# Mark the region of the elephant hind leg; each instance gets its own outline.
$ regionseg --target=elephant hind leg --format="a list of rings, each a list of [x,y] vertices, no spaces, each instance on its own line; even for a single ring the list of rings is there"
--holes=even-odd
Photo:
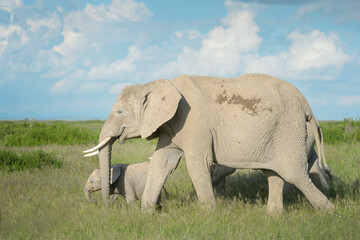
[[[321,190],[325,191],[328,189],[328,185],[324,177],[321,172],[321,170],[318,164],[318,160],[315,150],[314,153],[309,160],[308,163],[303,166],[298,168],[297,175],[293,175],[289,180],[284,179],[293,184],[302,192],[312,205],[314,207],[319,210],[329,212],[334,212],[334,206],[328,199]]]
[[[290,123],[286,122],[279,125],[278,133],[276,138],[274,141],[274,151],[275,155],[273,161],[275,167],[275,171],[286,181],[294,185],[302,192],[312,205],[317,209],[330,212],[334,210],[334,206],[321,191],[317,188],[309,177],[308,168],[308,159],[306,145],[306,122],[302,121],[295,122]],[[301,120],[303,116],[298,115],[297,118]]]
[[[334,210],[334,206],[320,190],[312,183],[310,178],[308,177],[305,181],[299,182],[294,182],[294,184],[299,190],[303,192],[306,197],[309,201],[316,209],[328,212],[333,212]]]
[[[328,196],[329,190],[330,188],[328,183],[322,173],[318,172],[310,172],[309,175],[312,181],[319,190],[324,194]]]
[[[308,199],[312,206],[319,210],[329,212],[334,212],[334,206],[327,198],[314,184],[310,178],[307,172],[307,164],[302,169],[298,169],[294,168],[281,175],[286,181],[290,183],[295,185],[305,196]]]
[[[283,193],[284,181],[276,172],[269,170],[262,170],[265,175],[267,176],[268,180],[268,185],[269,189],[268,192],[268,196],[267,209],[268,213],[276,213],[281,214],[283,210]]]
[[[317,153],[314,150],[313,153],[310,158],[309,161],[309,174],[312,181],[319,190],[326,195],[328,194],[330,188],[328,183],[323,174],[322,170],[319,165]]]

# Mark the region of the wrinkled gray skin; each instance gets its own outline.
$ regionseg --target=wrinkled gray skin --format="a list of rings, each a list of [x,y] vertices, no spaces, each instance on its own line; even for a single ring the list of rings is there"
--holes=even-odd
[[[118,168],[120,169],[119,173],[115,177],[111,177],[110,194],[110,201],[113,202],[116,200],[119,194],[123,196],[126,202],[130,205],[141,199],[144,190],[149,167],[149,162],[142,162],[144,163],[128,164],[119,164],[111,165],[112,169]],[[97,191],[101,189],[100,169],[95,169],[91,174],[88,179],[84,188],[84,193],[88,201],[92,201],[90,195],[92,193]],[[159,199],[160,201],[161,196],[160,194]]]
[[[100,133],[99,142],[111,138],[100,150],[99,156],[101,179],[108,179],[101,182],[103,199],[107,204],[110,194],[110,168],[112,144],[118,139],[120,143],[128,139],[141,137],[149,140],[159,137],[156,149],[151,160],[141,205],[143,211],[153,211],[161,190],[168,176],[177,166],[181,155],[185,154],[187,167],[201,205],[207,209],[216,206],[210,175],[210,166],[215,163],[234,168],[242,168],[261,169],[266,172],[269,182],[269,202],[276,207],[279,199],[279,186],[283,186],[284,180],[296,186],[316,209],[333,212],[334,206],[327,198],[313,183],[308,174],[308,131],[316,131],[316,121],[304,96],[292,85],[275,77],[259,74],[247,74],[240,77],[231,79],[194,76],[180,76],[170,80],[161,80],[125,87],[113,107]],[[270,211],[276,208],[267,206]]]

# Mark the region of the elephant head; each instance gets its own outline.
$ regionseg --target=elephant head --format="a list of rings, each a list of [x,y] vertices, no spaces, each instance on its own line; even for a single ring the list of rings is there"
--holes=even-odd
[[[83,152],[88,153],[84,156],[90,156],[99,154],[100,170],[101,184],[102,196],[105,203],[108,203],[109,196],[110,182],[111,151],[113,143],[118,139],[120,143],[128,139],[140,137],[150,139],[158,137],[159,132],[158,130],[163,124],[171,119],[175,115],[181,96],[181,95],[172,83],[167,80],[158,80],[145,84],[140,84],[125,87],[119,96],[102,128],[99,139],[99,144],[95,147]]]
[[[100,169],[95,169],[91,174],[88,179],[84,188],[84,192],[86,199],[90,202],[92,201],[90,195],[90,193],[95,192],[101,189],[101,182],[100,173]],[[119,164],[118,164],[111,166],[111,175],[110,180],[111,178],[110,184],[112,184],[120,177],[121,173],[121,168]]]

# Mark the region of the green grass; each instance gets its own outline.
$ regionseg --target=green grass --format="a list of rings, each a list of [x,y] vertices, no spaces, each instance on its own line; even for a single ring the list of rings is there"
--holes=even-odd
[[[102,122],[89,122],[92,125],[96,125],[97,127],[95,131],[91,129],[81,128],[72,123],[56,121],[48,122],[28,121],[0,121],[0,146],[40,146],[50,144],[67,145],[96,143],[98,140],[98,126],[102,126]],[[84,125],[88,127],[88,123]]]
[[[178,167],[170,176],[166,184],[170,196],[164,200],[162,210],[151,214],[143,214],[140,210],[139,203],[135,206],[128,206],[121,196],[114,205],[108,209],[102,205],[100,192],[94,193],[93,197],[98,203],[88,203],[83,193],[83,188],[89,175],[99,166],[97,157],[83,158],[82,151],[89,148],[93,144],[59,145],[8,147],[7,149],[17,153],[33,152],[40,149],[47,153],[55,152],[63,161],[62,168],[45,168],[28,171],[5,173],[0,171],[0,239],[205,239],[360,239],[360,194],[359,190],[360,166],[360,142],[325,145],[325,154],[335,180],[331,181],[330,200],[336,207],[336,214],[325,214],[315,211],[304,197],[296,191],[285,198],[285,213],[279,217],[266,214],[267,191],[267,180],[260,171],[246,170],[238,170],[228,178],[225,195],[217,197],[217,209],[210,211],[202,210],[198,203],[197,198],[186,168],[186,163],[183,158]],[[133,163],[147,161],[155,149],[156,142],[139,139],[119,144],[115,143],[113,149],[113,163]],[[99,133],[102,123],[75,122],[68,125],[86,129]]]
[[[360,142],[360,119],[344,119],[344,121],[333,121],[321,122],[321,127],[323,132],[324,138],[324,142],[328,144],[338,144],[345,143]]]
[[[22,171],[26,170],[30,170],[36,168],[41,169],[45,167],[50,167],[61,168],[62,164],[62,161],[56,157],[54,153],[47,153],[41,150],[37,150],[33,152],[27,152],[20,154],[15,153],[11,151],[4,150],[0,150],[0,170],[4,172]]]

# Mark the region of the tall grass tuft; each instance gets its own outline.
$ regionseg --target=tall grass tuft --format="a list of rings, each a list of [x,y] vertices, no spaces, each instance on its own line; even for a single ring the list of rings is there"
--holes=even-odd
[[[349,143],[360,142],[360,119],[346,118],[345,117],[344,121],[337,121],[323,122],[321,123],[321,127],[323,131],[324,138],[324,142],[327,144],[332,144]]]
[[[56,157],[54,153],[47,153],[41,150],[39,150],[32,152],[27,152],[20,155],[13,152],[4,150],[0,150],[0,170],[4,172],[22,171],[28,169],[32,169],[36,168],[40,169],[44,167],[48,167],[61,168],[62,166],[62,161]]]
[[[98,133],[79,127],[73,126],[66,122],[46,122],[30,121],[24,120],[26,121],[6,121],[0,122],[0,146],[40,146],[50,144],[64,145],[83,144],[92,144],[97,142],[98,138]]]

